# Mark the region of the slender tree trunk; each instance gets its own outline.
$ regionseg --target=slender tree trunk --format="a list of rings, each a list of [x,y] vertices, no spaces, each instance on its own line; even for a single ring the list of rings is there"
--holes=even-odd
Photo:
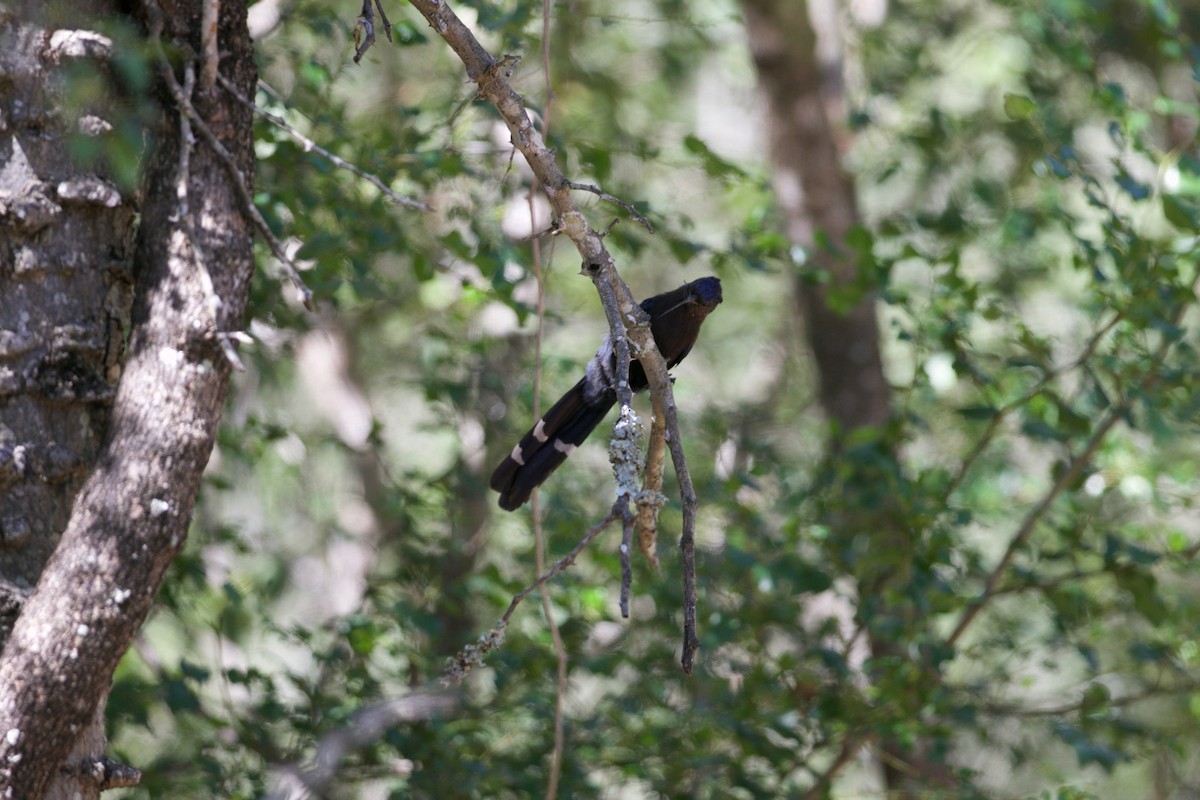
[[[891,394],[883,371],[874,295],[869,295],[848,311],[832,307],[829,292],[859,279],[857,257],[846,238],[860,220],[853,182],[841,166],[841,150],[829,107],[840,107],[840,65],[820,65],[807,3],[792,0],[743,0],[748,36],[766,109],[777,196],[790,240],[806,249],[807,266],[826,271],[828,284],[797,279],[798,304],[818,368],[821,403],[834,428],[834,458],[847,434],[869,426],[879,431],[872,459],[845,459],[838,488],[843,500],[829,522],[843,542],[862,536],[870,539],[869,553],[890,554],[878,560],[847,565],[856,578],[859,600],[858,617],[866,626],[872,655],[899,659],[907,657],[894,638],[877,636],[874,631],[895,626],[877,624],[881,619],[901,617],[906,631],[919,623],[901,610],[884,607],[885,588],[906,581],[903,556],[908,540],[889,489],[904,479],[888,429],[891,418]],[[907,798],[948,782],[944,765],[930,758],[928,742],[908,747],[893,740],[880,743],[885,785],[891,798]],[[904,698],[895,698],[897,708],[903,707]],[[920,707],[902,712],[916,715]]]
[[[809,340],[819,369],[821,401],[826,413],[846,431],[865,426],[883,427],[890,419],[891,394],[883,373],[874,297],[868,297],[846,313],[831,308],[827,300],[829,286],[843,286],[857,279],[857,263],[846,245],[846,234],[860,222],[853,182],[842,168],[836,132],[825,106],[839,99],[824,90],[822,68],[817,59],[815,34],[808,18],[807,3],[792,0],[744,0],[744,7],[750,44],[768,114],[768,129],[778,198],[790,239],[805,248],[811,265],[829,271],[829,285],[797,280],[797,292]],[[821,233],[828,245],[818,245],[817,232]]]
[[[251,233],[227,170],[208,144],[191,146],[181,139],[179,116],[170,100],[145,138],[157,145],[145,161],[141,223],[132,246],[134,204],[94,168],[86,169],[70,161],[70,131],[104,134],[106,113],[119,113],[122,105],[97,94],[95,116],[66,109],[53,73],[73,60],[94,59],[82,73],[106,83],[111,42],[85,28],[113,21],[117,9],[105,3],[23,3],[0,10],[0,213],[0,516],[4,537],[0,571],[23,603],[0,658],[0,797],[33,798],[59,795],[65,775],[75,775],[77,797],[94,797],[113,780],[103,772],[100,712],[116,665],[145,618],[168,564],[183,546],[202,471],[211,451],[230,372],[221,335],[240,327],[252,272]],[[249,182],[254,174],[249,112],[216,86],[193,94],[195,109]],[[248,96],[256,80],[243,0],[220,2],[217,37],[221,73]],[[200,1],[164,3],[161,36],[177,52],[202,53]],[[126,360],[121,359],[124,323],[133,321]],[[135,277],[131,317],[129,311],[131,252]],[[185,190],[191,213],[184,213],[180,190]]]

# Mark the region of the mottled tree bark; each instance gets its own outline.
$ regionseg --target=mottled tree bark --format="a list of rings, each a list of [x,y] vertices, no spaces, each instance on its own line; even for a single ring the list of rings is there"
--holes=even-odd
[[[749,42],[766,108],[776,192],[789,238],[807,252],[806,267],[826,271],[828,283],[797,279],[797,297],[819,373],[821,404],[833,424],[833,458],[847,434],[867,426],[879,430],[873,458],[845,459],[838,487],[842,500],[828,522],[843,542],[867,536],[870,552],[893,555],[848,565],[857,583],[860,620],[866,627],[873,656],[907,657],[894,639],[875,635],[883,618],[901,618],[905,629],[915,623],[904,610],[882,607],[884,588],[905,581],[904,558],[908,540],[888,490],[903,478],[894,444],[886,432],[891,416],[891,394],[883,371],[875,296],[870,294],[848,311],[837,310],[829,302],[830,290],[858,280],[858,256],[847,244],[847,234],[860,222],[854,184],[841,165],[841,149],[829,109],[840,104],[839,65],[820,65],[816,51],[816,37],[806,3],[795,0],[742,0]],[[895,741],[879,742],[885,783],[890,797],[908,798],[949,782],[944,765],[929,757],[929,743],[917,742],[912,748]],[[896,708],[903,708],[903,698],[896,698]],[[918,714],[919,709],[903,709],[903,713]]]
[[[0,145],[7,157],[0,167],[0,314],[0,494],[5,539],[0,568],[13,586],[34,585],[11,629],[0,662],[0,797],[45,798],[68,772],[81,775],[76,796],[95,797],[105,780],[92,770],[103,750],[97,722],[115,667],[148,613],[167,566],[183,546],[200,478],[213,444],[230,370],[220,335],[240,327],[252,272],[251,234],[230,176],[211,148],[182,141],[178,113],[161,85],[156,90],[164,108],[145,138],[156,146],[145,159],[140,226],[131,248],[134,204],[100,176],[71,163],[65,134],[77,128],[102,132],[101,117],[77,119],[64,109],[51,74],[67,58],[97,59],[92,72],[105,75],[105,40],[85,31],[68,36],[63,27],[80,28],[117,12],[106,3],[24,4],[1,11]],[[198,115],[230,153],[248,182],[253,174],[250,112],[218,89],[196,92],[193,101]],[[242,0],[223,0],[218,21],[220,72],[248,95],[256,77]],[[163,40],[200,53],[201,2],[164,3]],[[126,360],[120,360],[125,319],[132,324]],[[132,316],[127,318],[131,251],[134,277]],[[83,734],[91,733],[87,753],[72,752]],[[180,187],[185,187],[191,213],[181,213]],[[97,96],[101,110],[120,108]],[[191,163],[184,175],[183,149],[188,148]]]
[[[31,2],[16,12],[0,13],[0,575],[19,596],[32,588],[55,547],[68,518],[73,500],[96,457],[111,413],[128,324],[132,291],[133,221],[135,206],[101,169],[80,163],[70,155],[72,136],[102,143],[111,127],[103,96],[94,97],[94,105],[69,112],[58,107],[56,92],[66,69],[99,70],[111,51],[111,42],[91,32],[60,26],[54,11]],[[115,11],[106,3],[83,9],[72,19]],[[9,631],[14,617],[4,619],[3,634]]]
[[[57,545],[75,496],[97,457],[110,417],[128,330],[132,289],[134,201],[120,190],[102,168],[81,163],[69,155],[73,138],[103,144],[114,123],[110,116],[112,89],[92,96],[89,105],[69,111],[60,107],[59,93],[65,72],[84,70],[101,76],[113,45],[104,37],[76,28],[82,20],[116,12],[110,3],[50,6],[29,2],[0,16],[0,601],[0,647],[8,638],[25,600]],[[71,760],[97,766],[103,753],[103,691],[90,700],[90,718],[78,724]],[[88,774],[55,775],[44,794],[49,797],[96,797],[101,784]]]

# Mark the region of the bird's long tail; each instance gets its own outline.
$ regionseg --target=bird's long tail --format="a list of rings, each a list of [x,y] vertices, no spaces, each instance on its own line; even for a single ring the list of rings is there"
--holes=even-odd
[[[578,445],[582,443],[604,418],[615,402],[615,397],[608,392],[592,403],[585,402],[584,389],[586,379],[580,381],[552,406],[521,440],[511,453],[496,469],[491,478],[490,487],[500,493],[499,504],[501,508],[511,511],[523,504],[535,488],[545,481]]]

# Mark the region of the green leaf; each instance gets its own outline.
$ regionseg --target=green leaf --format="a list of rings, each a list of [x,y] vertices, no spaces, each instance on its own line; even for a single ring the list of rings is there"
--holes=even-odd
[[[828,589],[832,586],[832,577],[826,572],[805,560],[795,556],[780,559],[779,565],[786,579],[790,581],[797,592],[819,593]]]
[[[403,20],[393,25],[393,35],[396,42],[400,45],[414,45],[426,43],[428,39],[418,27],[408,20]]]
[[[965,406],[957,409],[957,413],[965,419],[974,420],[990,420],[994,418],[999,414],[999,410],[995,407],[990,405]]]
[[[343,238],[334,232],[322,230],[315,233],[307,238],[304,243],[295,254],[295,258],[299,260],[319,260],[328,255],[343,250]]]
[[[211,674],[208,669],[192,663],[186,659],[180,661],[180,670],[183,676],[199,683],[203,683],[207,681]]]
[[[1194,232],[1200,225],[1200,215],[1192,204],[1184,202],[1180,197],[1170,194],[1163,194],[1160,198],[1164,215],[1171,224],[1180,229],[1189,232]]]
[[[1150,194],[1150,186],[1135,179],[1127,173],[1122,172],[1115,177],[1116,182],[1133,200],[1145,200]]]
[[[200,700],[197,694],[181,679],[169,679],[163,685],[164,698],[169,709],[174,713],[195,711],[200,708]]]
[[[1024,435],[1036,440],[1065,441],[1068,437],[1061,431],[1042,420],[1036,419],[1028,419],[1022,425],[1021,430]]]
[[[723,179],[748,177],[745,171],[736,165],[715,154],[703,140],[693,134],[688,134],[683,141],[684,148],[689,152],[699,157],[706,173],[709,177]]]
[[[685,264],[691,260],[697,254],[703,252],[706,248],[700,243],[681,238],[672,238],[668,240],[668,245],[675,259],[681,264]]]
[[[1080,767],[1095,764],[1109,772],[1120,763],[1127,761],[1131,758],[1127,753],[1102,743],[1095,741],[1079,728],[1060,722],[1053,725],[1054,733],[1074,750]]]
[[[1003,101],[1003,106],[1005,114],[1012,120],[1026,120],[1032,117],[1037,111],[1037,105],[1032,99],[1026,96],[1013,93],[1005,93]]]
[[[1131,596],[1135,610],[1152,625],[1160,625],[1169,618],[1170,612],[1157,590],[1157,580],[1153,574],[1147,570],[1127,566],[1115,571],[1115,578],[1118,585]]]

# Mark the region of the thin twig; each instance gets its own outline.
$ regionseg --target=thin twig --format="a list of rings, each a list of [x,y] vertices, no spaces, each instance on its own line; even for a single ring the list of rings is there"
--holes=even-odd
[[[213,91],[218,73],[219,61],[218,24],[220,5],[220,0],[204,0],[202,7],[201,32],[201,45],[202,57],[199,88],[201,93],[206,95]]]
[[[379,14],[383,24],[385,35],[389,42],[393,42],[392,32],[392,26],[390,22],[387,18],[382,5],[382,0],[375,0],[375,6]]]
[[[996,702],[983,702],[977,706],[983,713],[999,716],[1008,716],[1024,718],[1058,716],[1063,716],[1079,712],[1089,707],[1089,700],[1085,697],[1079,700],[1061,705],[1036,708],[1028,708],[1007,705]],[[1124,707],[1160,697],[1190,694],[1196,691],[1198,684],[1194,682],[1185,685],[1168,687],[1151,686],[1119,698],[1106,698],[1103,705],[1106,709]]]
[[[434,208],[423,202],[398,194],[375,175],[367,172],[324,148],[306,136],[282,118],[264,109],[241,95],[228,79],[219,75],[218,79],[224,87],[234,98],[257,114],[283,130],[302,145],[304,150],[315,152],[336,166],[347,171],[372,184],[390,199],[399,205],[424,211],[434,211]]]
[[[195,234],[194,219],[190,209],[189,185],[190,181],[190,156],[196,141],[192,126],[193,114],[184,113],[182,109],[179,115],[180,135],[180,151],[176,182],[176,211],[171,218],[180,228],[187,241],[187,248],[199,277],[201,288],[206,298],[206,304],[212,317],[213,333],[227,361],[238,371],[246,371],[233,341],[246,341],[245,333],[227,331],[221,317],[222,300],[217,294],[206,260],[199,250],[198,238]],[[196,85],[194,63],[189,59],[184,66],[184,81],[182,86],[178,85],[163,52],[161,44],[162,21],[160,9],[149,3],[151,24],[151,39],[157,51],[160,68],[176,96],[187,99],[191,97]]]
[[[566,648],[554,615],[549,593],[544,586],[540,592],[543,610],[551,636],[556,662],[556,685],[553,736],[554,740],[546,792],[546,800],[554,800],[558,793],[565,739],[565,697],[567,690],[568,666]],[[535,367],[533,409],[533,417],[540,420],[540,395],[542,372],[542,353],[545,325],[545,274],[539,238],[530,242],[537,289],[537,327],[535,341]],[[545,571],[545,540],[540,503],[540,493],[535,486],[532,496],[532,510],[535,538],[535,562],[538,574]],[[539,186],[535,175],[529,191],[528,202],[531,231],[536,223],[536,199]],[[543,118],[542,136],[546,138],[548,131],[549,107]],[[548,71],[545,76],[548,87],[550,79]],[[543,10],[548,16],[548,6],[544,5]]]
[[[239,372],[245,372],[245,367],[234,344],[235,337],[227,330],[221,316],[223,302],[217,293],[203,253],[199,252],[199,246],[189,202],[190,156],[196,140],[192,130],[191,117],[187,114],[179,113],[181,144],[176,186],[177,210],[173,220],[182,228],[192,260],[197,270],[201,285],[212,320],[214,334],[227,361]],[[184,97],[191,97],[196,85],[194,64],[189,60],[184,66],[184,81],[180,91]]]
[[[562,231],[555,221],[551,221],[547,228],[516,239],[517,242],[530,242],[545,237],[558,235]]]
[[[356,712],[345,726],[325,735],[320,739],[313,764],[305,769],[296,764],[278,768],[275,789],[270,796],[271,800],[282,800],[295,797],[323,797],[334,783],[339,769],[349,753],[369,747],[381,739],[388,730],[398,726],[445,716],[453,712],[458,705],[458,697],[448,692],[418,691],[407,695],[375,704]]]
[[[599,187],[594,185],[569,181],[565,184],[572,189],[593,193],[603,200],[619,206],[627,211],[651,233],[655,232],[654,228],[650,221],[631,204],[603,191]]]
[[[551,579],[571,565],[578,556],[603,529],[620,516],[615,504],[608,516],[592,527],[569,553],[561,558],[535,581],[514,597],[504,614],[491,629],[480,636],[475,643],[466,645],[453,656],[448,659],[439,682],[446,687],[458,685],[476,668],[482,666],[486,655],[503,644],[510,619],[520,604],[531,594]]]
[[[697,630],[697,598],[695,552],[695,525],[698,502],[678,432],[678,424],[673,396],[667,394],[663,403],[666,421],[668,444],[680,489],[683,522],[680,540],[684,623],[681,665],[685,673],[692,674],[695,654],[700,645]]]
[[[592,540],[610,524],[621,516],[616,509],[610,511],[608,515],[589,529],[577,544],[569,553],[562,557],[533,583],[528,586],[514,597],[505,613],[501,617],[500,624],[506,626],[517,608],[530,594],[571,565]]]
[[[634,514],[627,503],[623,503],[621,507],[622,511],[622,539],[619,551],[621,574],[621,580],[619,600],[620,612],[623,618],[628,619],[630,612],[630,597],[632,582],[631,554],[634,531]]]
[[[996,588],[992,594],[997,596],[1030,592],[1043,592],[1052,590],[1068,583],[1072,584],[1096,578],[1111,577],[1138,568],[1139,565],[1131,561],[1086,571],[1078,569],[1039,581],[1013,582]],[[1172,558],[1184,563],[1190,562],[1200,551],[1200,542],[1183,550],[1169,553],[1155,553],[1156,558]]]

